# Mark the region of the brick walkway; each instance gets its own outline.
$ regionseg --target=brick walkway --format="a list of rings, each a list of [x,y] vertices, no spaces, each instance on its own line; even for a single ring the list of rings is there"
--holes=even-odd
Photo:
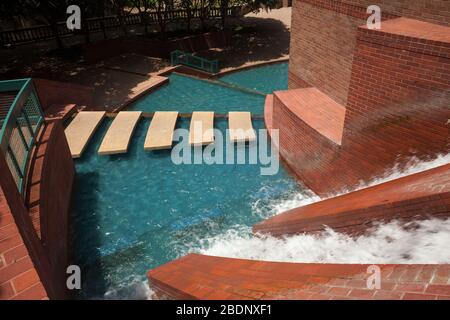
[[[148,274],[150,283],[156,291],[157,295],[180,299],[287,299],[326,300],[333,299],[337,300],[352,299],[393,299],[412,300],[417,299],[450,300],[450,265],[380,265],[381,287],[377,289],[367,290],[367,281],[372,273],[367,272],[369,265],[327,264],[313,264],[270,262],[216,257],[195,254],[191,254],[152,270]]]
[[[47,294],[41,282],[32,262],[26,247],[15,223],[9,207],[4,196],[3,191],[0,186],[0,300],[9,299],[47,299]]]
[[[283,91],[278,91],[274,93],[274,97],[282,102],[285,107],[309,126],[328,139],[339,145],[341,145],[344,126],[345,113],[346,109],[323,93],[316,88],[302,88]]]

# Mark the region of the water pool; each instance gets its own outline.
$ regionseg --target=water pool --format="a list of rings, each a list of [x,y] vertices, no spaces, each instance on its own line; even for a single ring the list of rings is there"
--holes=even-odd
[[[277,90],[287,90],[288,86],[288,63],[282,62],[284,63],[276,63],[268,65],[235,72],[220,77],[220,80],[232,84],[261,92],[265,94],[269,94]]]
[[[111,120],[107,119],[99,128],[81,159],[76,160],[77,174],[73,199],[72,242],[74,263],[78,264],[82,271],[82,283],[81,298],[103,298],[108,291],[120,289],[116,298],[125,298],[133,295],[133,283],[144,281],[146,271],[176,258],[184,252],[186,247],[193,247],[202,239],[220,234],[236,226],[250,226],[259,221],[267,214],[264,204],[277,199],[287,199],[298,191],[298,185],[281,166],[277,175],[260,176],[260,165],[176,165],[171,162],[170,150],[144,151],[143,144],[150,120],[144,118],[138,124],[127,154],[110,156],[98,156],[97,151]],[[224,132],[228,125],[226,119],[215,119],[215,127]],[[190,119],[180,118],[176,127],[188,129]],[[254,129],[265,127],[261,120],[253,120]],[[255,210],[256,203],[259,209]]]
[[[288,67],[288,63],[277,63],[266,66],[240,71],[223,76],[216,81],[206,81],[187,76],[176,74],[169,75],[170,80],[168,84],[147,95],[130,105],[129,110],[139,110],[149,112],[159,111],[176,110],[182,113],[190,113],[193,111],[214,111],[220,114],[225,114],[229,111],[250,111],[256,115],[262,115],[266,93],[270,93],[276,90],[287,89]]]

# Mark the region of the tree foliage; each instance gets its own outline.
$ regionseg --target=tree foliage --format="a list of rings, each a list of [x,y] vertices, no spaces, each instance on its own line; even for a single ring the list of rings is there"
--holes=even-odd
[[[279,0],[0,0],[0,19],[11,19],[12,17],[23,20],[36,18],[38,16],[51,26],[59,47],[62,47],[62,42],[58,33],[58,27],[57,23],[63,21],[67,16],[66,11],[68,6],[74,4],[80,7],[82,15],[82,28],[81,32],[85,35],[86,42],[90,42],[90,36],[85,23],[86,19],[94,17],[103,17],[107,15],[117,15],[123,34],[127,34],[127,29],[124,20],[126,16],[132,12],[140,14],[145,34],[148,34],[150,22],[148,12],[155,12],[157,16],[157,21],[161,35],[164,37],[166,32],[166,20],[164,15],[167,10],[183,10],[186,12],[185,25],[188,32],[191,30],[194,9],[198,14],[203,31],[207,29],[206,21],[212,8],[220,8],[221,12],[221,26],[225,27],[227,12],[227,8],[234,6],[244,6],[253,11],[259,10],[259,8],[274,8],[277,4]],[[101,21],[104,36],[106,39],[107,33],[103,21]]]

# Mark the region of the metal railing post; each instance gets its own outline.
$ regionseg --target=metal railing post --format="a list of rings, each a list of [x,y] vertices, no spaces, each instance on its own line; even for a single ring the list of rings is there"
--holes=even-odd
[[[7,161],[9,169],[12,173],[20,193],[23,195],[25,190],[26,176],[31,156],[30,155],[35,144],[36,138],[44,121],[44,114],[31,79],[21,79],[17,80],[0,81],[0,92],[7,92],[13,99],[6,116],[2,121],[3,122],[0,133],[0,151],[11,160]],[[11,95],[12,91],[16,95]],[[28,131],[28,133],[23,131],[24,130]]]
[[[177,50],[171,52],[171,65],[181,64],[185,65],[205,71],[212,73],[217,73],[219,69],[217,60],[209,60],[187,53]],[[177,58],[182,57],[182,60]]]

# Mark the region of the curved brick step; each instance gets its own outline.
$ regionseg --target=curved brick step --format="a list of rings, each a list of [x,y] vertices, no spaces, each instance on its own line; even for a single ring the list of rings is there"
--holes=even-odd
[[[53,104],[45,110],[45,117],[47,121],[49,121],[60,120],[65,121],[75,114],[74,113],[77,111],[77,105],[75,104]]]
[[[358,35],[360,39],[385,46],[393,47],[417,53],[423,53],[444,58],[450,58],[450,27],[404,17],[397,18],[382,22],[380,30],[374,29],[368,29],[366,25],[359,27],[360,34]]]
[[[371,290],[367,289],[367,280],[372,273],[367,272],[369,265],[327,264],[314,264],[271,262],[217,257],[195,254],[190,254],[181,258],[149,271],[148,276],[150,285],[159,297],[168,297],[176,299],[207,299],[211,300],[226,299],[306,299],[310,300],[319,299],[450,299],[450,265],[380,265],[381,288]]]
[[[326,225],[335,230],[353,235],[362,233],[376,222],[397,219],[404,219],[408,221],[414,219],[425,219],[431,217],[450,217],[450,164],[432,169],[350,193],[293,209],[263,221],[253,227],[254,232],[268,233],[277,236],[307,232],[316,232],[323,231]]]
[[[316,88],[310,88],[305,88],[274,92],[274,99],[277,99],[281,104],[278,106],[286,108],[290,111],[292,115],[298,118],[312,129],[324,137],[336,144],[341,146],[346,108],[341,105]],[[277,123],[275,122],[273,127],[277,128]]]
[[[303,88],[284,91],[275,91],[272,97],[267,96],[265,110],[266,123],[269,123],[271,129],[278,130],[280,155],[286,163],[303,183],[318,194],[323,195],[331,192],[328,184],[347,184],[348,181],[331,173],[327,174],[325,180],[321,172],[333,164],[343,146],[341,144],[346,110],[341,106],[315,88]]]
[[[272,129],[273,125],[272,126],[273,116],[273,94],[268,94],[265,99],[264,114],[264,118],[265,126],[269,131]]]

